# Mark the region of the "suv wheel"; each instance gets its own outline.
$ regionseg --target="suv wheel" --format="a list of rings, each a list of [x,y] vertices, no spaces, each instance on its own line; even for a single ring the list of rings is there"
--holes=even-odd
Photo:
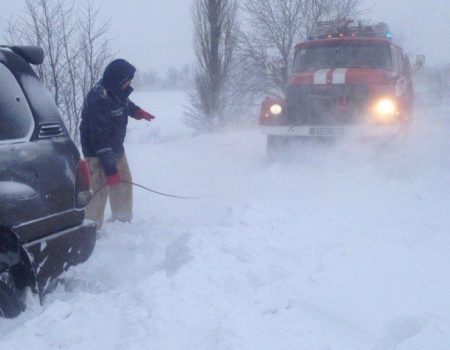
[[[0,317],[7,318],[12,318],[16,317],[21,313],[22,309],[20,301],[15,291],[13,286],[9,283],[10,279],[8,273],[8,278],[4,278],[6,273],[0,275]]]

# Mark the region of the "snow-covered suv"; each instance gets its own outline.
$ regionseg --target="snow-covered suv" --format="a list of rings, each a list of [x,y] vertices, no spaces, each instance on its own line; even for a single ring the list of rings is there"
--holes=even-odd
[[[88,259],[94,249],[96,236],[96,228],[94,224],[84,220],[84,207],[90,199],[89,174],[86,164],[80,158],[79,151],[69,135],[61,119],[54,101],[29,64],[41,64],[44,58],[43,49],[36,47],[9,47],[1,46],[0,51],[0,316],[11,317],[18,315],[23,308],[22,296],[28,287],[41,297],[50,290],[58,276],[70,267]]]

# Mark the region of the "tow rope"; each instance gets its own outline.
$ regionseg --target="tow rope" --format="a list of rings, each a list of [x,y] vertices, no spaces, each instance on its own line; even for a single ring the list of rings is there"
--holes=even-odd
[[[210,196],[184,196],[169,194],[157,191],[144,186],[139,184],[127,181],[123,181],[121,180],[120,182],[128,184],[142,189],[155,194],[167,197],[179,199],[200,199],[205,198]]]
[[[149,192],[162,196],[178,199],[183,199],[187,200],[200,199],[205,198],[210,196],[183,196],[165,193],[151,189],[145,186],[132,182],[122,180],[119,182],[131,185],[142,189],[148,192]],[[98,189],[94,192],[89,202],[93,200],[99,193],[102,190],[108,185],[105,183]]]

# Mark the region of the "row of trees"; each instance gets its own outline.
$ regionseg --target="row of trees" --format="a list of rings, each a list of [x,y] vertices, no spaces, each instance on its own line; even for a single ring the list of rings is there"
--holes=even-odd
[[[194,45],[198,65],[195,76],[195,88],[191,96],[191,108],[187,114],[187,120],[197,129],[213,130],[229,122],[233,122],[235,118],[225,118],[232,115],[237,116],[250,107],[265,94],[284,95],[295,44],[309,37],[319,21],[340,19],[356,16],[360,8],[360,0],[240,0],[238,6],[237,0],[195,0],[193,11],[193,17],[195,30]]]
[[[180,70],[170,69],[163,79],[154,70],[136,75],[136,86],[160,88],[186,88],[195,85],[190,96],[192,106],[187,112],[187,122],[197,130],[213,130],[235,120],[246,111],[257,103],[263,94],[283,95],[288,77],[294,46],[297,42],[310,36],[318,21],[331,19],[335,20],[354,15],[358,12],[360,0],[239,0],[240,7],[237,0],[195,0],[193,8],[194,32],[194,45],[197,64],[195,72],[188,65]],[[4,30],[8,42],[16,44],[37,45],[44,48],[46,59],[36,70],[40,78],[51,92],[74,139],[78,140],[78,130],[83,99],[87,92],[100,77],[105,66],[112,56],[107,36],[108,23],[97,23],[99,8],[95,6],[94,0],[71,1],[61,0],[24,0],[26,6],[24,15],[10,21]]]
[[[192,87],[193,75],[193,70],[191,65],[184,65],[179,69],[175,67],[169,68],[164,76],[161,76],[157,70],[152,69],[145,71],[137,71],[134,80],[133,86],[138,89],[153,90],[181,90],[185,91]]]
[[[238,5],[237,0],[194,0],[193,17],[195,26],[194,43],[197,65],[195,70],[187,65],[180,69],[170,68],[162,79],[155,70],[136,74],[136,87],[159,89],[191,89],[191,105],[186,114],[186,121],[197,130],[210,131],[230,123],[237,122],[267,94],[283,96],[296,43],[309,37],[318,21],[333,20],[356,16],[360,8],[360,0],[240,0]],[[13,44],[36,45],[43,47],[46,54],[44,63],[36,68],[37,74],[51,92],[69,130],[74,139],[78,141],[78,130],[83,99],[87,92],[100,77],[105,66],[113,56],[107,39],[108,23],[97,23],[99,8],[94,5],[94,0],[74,2],[63,0],[24,0],[25,8],[23,15],[13,19],[3,28],[4,40]],[[422,102],[442,103],[450,99],[450,86],[444,78],[450,70],[448,66],[426,69],[418,78],[428,85],[427,93],[418,92]]]
[[[11,20],[4,29],[7,36],[3,39],[12,44],[35,45],[42,47],[47,55],[44,63],[36,68],[37,74],[52,94],[67,127],[74,139],[78,141],[78,130],[83,98],[88,91],[100,77],[105,66],[112,56],[107,37],[108,23],[97,23],[99,8],[94,5],[94,0],[89,0],[77,2],[70,2],[62,0],[25,0],[25,14]]]

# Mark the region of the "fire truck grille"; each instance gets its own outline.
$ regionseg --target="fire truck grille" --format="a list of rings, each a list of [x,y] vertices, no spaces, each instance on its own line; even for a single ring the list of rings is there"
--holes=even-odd
[[[295,124],[320,125],[344,125],[354,123],[361,119],[368,105],[369,99],[369,89],[367,85],[357,84],[351,85],[328,85],[290,86],[287,90],[287,114],[290,122]]]

